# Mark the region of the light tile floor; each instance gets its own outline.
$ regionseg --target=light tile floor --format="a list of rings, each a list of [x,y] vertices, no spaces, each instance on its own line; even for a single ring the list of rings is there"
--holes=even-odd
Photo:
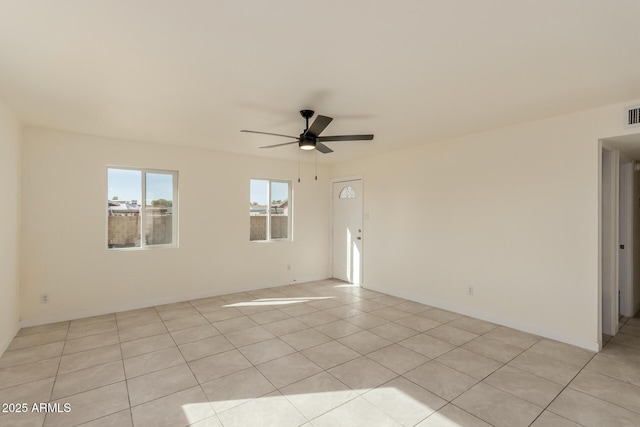
[[[0,426],[248,426],[489,426],[640,426],[640,318],[625,319],[620,334],[610,339],[599,354],[476,319],[330,280],[202,299],[22,329],[0,360],[0,401],[10,413],[0,413]],[[33,404],[49,403],[48,411],[33,411]],[[26,413],[16,413],[16,404],[27,403]]]

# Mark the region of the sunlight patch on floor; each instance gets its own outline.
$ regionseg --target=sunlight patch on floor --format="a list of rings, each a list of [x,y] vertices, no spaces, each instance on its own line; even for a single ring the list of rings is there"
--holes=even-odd
[[[304,300],[296,301],[285,301],[280,300],[276,301],[253,301],[233,303],[222,306],[225,307],[245,307],[260,306],[283,305],[288,305],[300,303],[305,301]]]
[[[307,302],[321,300],[333,299],[334,297],[327,296],[325,297],[303,297],[281,298],[266,298],[258,299],[251,301],[247,301],[228,304],[223,307],[244,307],[257,306],[280,305],[287,305]]]
[[[390,402],[400,403],[404,406],[409,405],[414,414],[418,413],[422,420],[434,415],[448,427],[463,426],[435,412],[441,407],[433,407],[419,399],[393,386],[387,387],[382,386],[374,389],[346,389],[326,391],[316,391],[276,394],[268,394],[260,397],[246,396],[234,396],[234,398],[216,400],[209,402],[197,402],[181,405],[186,419],[190,424],[203,419],[202,415],[211,408],[208,403],[225,402],[229,404],[226,410],[234,408],[246,403],[259,401],[263,410],[270,410],[272,405],[275,412],[281,404],[283,395],[292,405],[316,406],[316,410],[327,407],[320,410],[320,414],[328,413],[353,400],[361,398],[367,399],[369,393],[371,401],[368,401],[388,416],[394,416],[391,412],[387,413],[384,408],[379,407],[373,394],[378,394],[378,399],[382,396]],[[241,418],[244,411],[237,411]],[[394,404],[388,405],[391,409]]]
[[[182,405],[182,410],[186,421],[185,425],[190,425],[198,422],[215,414],[209,402],[198,402],[194,403],[188,403]]]

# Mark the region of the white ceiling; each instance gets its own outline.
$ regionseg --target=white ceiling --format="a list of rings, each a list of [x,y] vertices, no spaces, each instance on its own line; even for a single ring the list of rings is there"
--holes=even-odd
[[[308,0],[239,1],[188,0],[0,0],[0,98],[27,124],[118,138],[202,147],[255,155],[297,159],[296,146],[260,151],[258,146],[286,142],[278,138],[239,133],[241,128],[296,135],[305,127],[298,110],[305,107],[335,119],[323,134],[376,133],[374,142],[327,143],[337,152],[321,156],[322,161],[340,161],[559,114],[640,98],[640,56],[638,52],[640,4],[637,0],[444,0],[436,1]]]

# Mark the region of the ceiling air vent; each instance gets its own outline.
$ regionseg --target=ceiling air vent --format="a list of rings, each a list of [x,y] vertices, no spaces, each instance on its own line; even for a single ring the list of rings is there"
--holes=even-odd
[[[640,105],[636,105],[636,106],[627,107],[626,110],[627,114],[627,121],[626,123],[627,127],[631,127],[640,126]]]

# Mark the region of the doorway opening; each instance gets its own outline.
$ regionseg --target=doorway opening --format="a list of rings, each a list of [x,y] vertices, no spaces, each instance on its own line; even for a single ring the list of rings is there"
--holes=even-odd
[[[600,229],[600,275],[599,279],[600,299],[599,313],[600,317],[599,327],[601,340],[606,336],[615,336],[625,318],[633,317],[640,309],[640,269],[634,267],[640,265],[640,134],[603,139],[600,143],[600,203],[599,207]]]

